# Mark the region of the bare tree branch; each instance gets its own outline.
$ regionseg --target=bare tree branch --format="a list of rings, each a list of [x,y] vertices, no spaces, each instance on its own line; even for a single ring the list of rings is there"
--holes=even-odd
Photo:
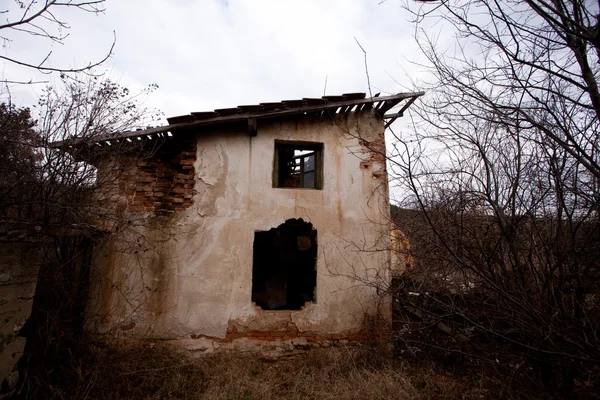
[[[6,32],[0,36],[6,41],[10,41],[8,32],[24,33],[41,40],[48,40],[62,45],[69,35],[63,31],[69,29],[68,23],[56,17],[57,10],[69,8],[78,10],[82,12],[98,14],[104,12],[104,0],[76,1],[68,1],[46,0],[40,2],[36,0],[30,0],[26,2],[16,2],[17,9],[13,8],[8,8],[1,13],[6,16],[5,22],[0,23],[0,32]],[[46,64],[53,52],[48,52],[40,62],[33,62],[6,55],[0,56],[1,59],[7,62],[47,74],[56,72],[68,74],[75,74],[81,72],[90,72],[110,58],[116,43],[116,35],[113,31],[113,40],[107,52],[97,60],[88,63],[82,67],[48,66]],[[4,83],[21,81],[7,79]]]

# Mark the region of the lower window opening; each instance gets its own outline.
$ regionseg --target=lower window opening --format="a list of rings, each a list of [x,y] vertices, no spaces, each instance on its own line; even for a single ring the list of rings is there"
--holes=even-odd
[[[268,231],[255,232],[253,250],[252,301],[264,310],[299,310],[305,303],[314,301],[316,282],[317,232],[311,224],[300,219],[289,219],[283,224]]]

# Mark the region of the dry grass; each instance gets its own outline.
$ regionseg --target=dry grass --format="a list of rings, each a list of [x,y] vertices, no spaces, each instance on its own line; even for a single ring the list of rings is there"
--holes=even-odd
[[[241,399],[245,400],[270,399],[444,399],[498,398],[503,396],[487,382],[467,383],[445,374],[437,373],[426,367],[413,367],[390,358],[374,355],[373,351],[339,348],[314,350],[290,359],[267,361],[255,355],[242,355],[222,354],[200,358],[192,358],[160,346],[122,350],[104,350],[81,367],[63,376],[60,385],[51,388],[51,396],[55,398],[76,399]]]

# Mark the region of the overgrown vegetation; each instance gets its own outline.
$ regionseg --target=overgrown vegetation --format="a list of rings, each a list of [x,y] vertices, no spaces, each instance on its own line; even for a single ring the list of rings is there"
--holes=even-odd
[[[600,392],[600,138],[599,41],[598,4],[590,1],[510,1],[465,0],[436,2],[432,7],[414,8],[420,45],[431,66],[432,81],[422,89],[429,93],[416,108],[414,133],[398,132],[389,163],[410,212],[397,211],[395,223],[408,234],[416,267],[394,283],[396,360],[343,349],[272,363],[249,357],[218,356],[194,360],[160,347],[93,351],[77,346],[85,300],[86,263],[80,240],[57,231],[49,236],[56,252],[42,270],[40,289],[52,287],[56,293],[37,293],[33,319],[22,331],[30,337],[26,375],[19,388],[21,396],[65,398],[369,398],[590,397]],[[96,170],[65,153],[43,147],[49,142],[70,136],[83,138],[133,127],[140,116],[127,91],[109,82],[85,87],[68,80],[65,99],[49,89],[40,103],[40,120],[35,124],[28,110],[0,104],[0,217],[11,222],[88,229],[96,216],[89,206]],[[451,57],[426,34],[429,20],[456,36]],[[454,375],[433,371],[429,366],[409,367],[396,358],[430,362]],[[99,2],[80,2],[78,8],[92,6]]]
[[[510,1],[465,0],[453,2],[441,1],[420,7],[409,6],[414,13],[418,33],[417,38],[430,67],[431,81],[421,88],[429,93],[415,106],[414,132],[395,132],[396,142],[390,163],[403,194],[401,206],[414,210],[396,223],[408,233],[418,267],[397,284],[397,300],[404,312],[397,315],[402,321],[399,338],[410,350],[445,354],[475,365],[482,365],[534,387],[546,396],[573,396],[580,391],[599,392],[598,369],[600,362],[600,236],[599,81],[598,3],[586,1]],[[444,34],[453,38],[448,52],[426,29],[435,23]]]
[[[136,128],[149,120],[149,112],[139,106],[139,100],[125,88],[113,82],[85,76],[83,81],[64,78],[60,89],[49,87],[44,91],[35,110],[36,121],[29,109],[15,107],[7,103],[0,104],[0,222],[3,234],[10,231],[25,232],[17,239],[25,241],[27,235],[36,236],[39,244],[39,275],[31,316],[17,334],[27,338],[25,354],[21,361],[20,388],[35,385],[45,387],[55,381],[60,370],[81,347],[80,343],[89,282],[91,253],[94,242],[101,239],[102,233],[97,224],[98,219],[107,222],[106,212],[96,204],[100,199],[96,190],[111,183],[97,179],[95,167],[62,149],[51,147],[50,143],[68,138],[91,138],[114,131]]]
[[[36,120],[32,117],[30,108],[16,108],[8,102],[0,105],[0,220],[62,226],[68,228],[79,225],[91,226],[101,210],[93,208],[92,195],[99,186],[107,183],[97,181],[96,169],[93,165],[73,156],[67,149],[52,148],[49,144],[70,138],[91,139],[99,135],[137,128],[155,117],[139,105],[139,95],[133,96],[128,89],[108,80],[90,78],[80,81],[64,78],[59,87],[46,87],[35,108]],[[142,95],[153,91],[157,86],[151,85]]]
[[[240,355],[224,354],[194,358],[158,344],[126,349],[104,349],[88,355],[76,368],[64,370],[58,383],[50,388],[48,396],[52,398],[79,399],[262,399],[397,399],[457,399],[474,399],[512,396],[502,386],[480,374],[464,379],[434,370],[426,365],[415,366],[400,362],[391,358],[379,356],[370,349],[338,348],[311,351],[293,358],[274,361],[262,359],[255,355]]]

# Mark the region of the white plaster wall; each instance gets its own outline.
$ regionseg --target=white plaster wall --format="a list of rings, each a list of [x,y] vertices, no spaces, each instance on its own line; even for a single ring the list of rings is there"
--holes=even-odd
[[[124,221],[125,229],[96,254],[96,273],[89,310],[91,328],[104,330],[113,329],[127,335],[141,335],[174,339],[196,334],[224,338],[229,324],[237,324],[259,330],[269,324],[269,312],[259,310],[251,303],[253,232],[274,228],[291,218],[300,218],[310,222],[318,232],[318,247],[316,301],[292,313],[292,319],[300,331],[312,331],[318,334],[338,334],[360,330],[365,311],[372,314],[381,298],[372,283],[385,284],[389,276],[389,210],[387,180],[384,161],[370,161],[371,155],[358,139],[375,140],[383,131],[383,121],[370,112],[337,116],[335,121],[315,117],[267,123],[259,121],[257,137],[250,137],[246,131],[205,133],[198,134],[194,206],[167,219],[151,217],[132,223]],[[275,139],[323,143],[323,190],[272,188],[272,177]]]

